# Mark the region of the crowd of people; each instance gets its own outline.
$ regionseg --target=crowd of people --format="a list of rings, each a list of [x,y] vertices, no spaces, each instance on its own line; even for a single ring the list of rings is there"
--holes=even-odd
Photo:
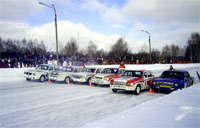
[[[32,53],[25,53],[21,54],[17,53],[1,53],[0,60],[0,68],[15,68],[30,67],[34,67],[40,64],[48,64],[48,62],[58,63],[56,61],[56,55],[48,54],[49,55],[44,55]],[[95,63],[97,62],[86,59],[73,59],[59,56],[59,64],[60,66],[73,65],[90,64],[97,64]]]
[[[1,53],[0,60],[0,68],[15,68],[30,67],[34,67],[39,64],[47,63],[48,59],[47,56],[43,55],[36,54],[30,53],[25,53],[21,54],[15,53]]]

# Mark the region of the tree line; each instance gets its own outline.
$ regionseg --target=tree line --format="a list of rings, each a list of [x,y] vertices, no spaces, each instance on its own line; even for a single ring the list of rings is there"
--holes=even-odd
[[[62,63],[65,61],[80,61],[83,63],[89,62],[100,63],[119,63],[123,62],[130,63],[166,63],[181,62],[186,61],[195,63],[200,62],[200,33],[192,33],[187,42],[185,46],[181,46],[173,44],[169,45],[165,45],[163,48],[159,49],[152,48],[152,62],[149,61],[149,53],[145,51],[145,46],[140,49],[138,53],[132,53],[131,48],[127,42],[124,38],[119,38],[111,47],[109,51],[105,51],[104,49],[98,49],[97,44],[91,40],[89,42],[87,48],[83,49],[79,49],[78,44],[76,39],[72,38],[68,41],[64,47],[59,47],[59,62]],[[55,53],[48,49],[44,42],[42,41],[39,42],[37,39],[33,40],[29,40],[25,39],[25,38],[21,40],[3,39],[0,36],[0,63],[9,61],[13,67],[18,63],[26,65],[36,65],[41,63],[45,63],[49,60],[56,59]]]
[[[136,62],[143,63],[166,63],[183,62],[188,62],[195,63],[200,62],[200,34],[198,33],[192,33],[190,37],[189,37],[185,46],[181,45],[172,44],[170,45],[166,45],[162,48],[161,49],[157,49],[153,48],[152,51],[152,62],[149,62],[149,53],[145,51],[145,46],[140,49],[138,53],[132,53],[131,48],[128,44],[126,40],[124,38],[120,38],[113,44],[108,52],[103,49],[97,49],[97,45],[92,41],[90,41],[86,49],[78,50],[78,46],[76,40],[72,38],[66,45],[65,47],[61,49],[61,55],[64,56],[70,57],[74,59],[79,58],[88,58],[91,60],[113,62],[133,62],[138,63]]]

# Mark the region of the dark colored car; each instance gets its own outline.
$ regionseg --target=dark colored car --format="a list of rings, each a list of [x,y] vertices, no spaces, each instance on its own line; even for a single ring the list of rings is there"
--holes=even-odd
[[[193,85],[194,77],[191,77],[188,71],[182,70],[167,70],[162,73],[162,74],[159,78],[155,78],[152,83],[152,87],[154,91],[158,91],[158,90],[162,91],[166,90],[168,91],[172,91],[188,87],[192,85]]]

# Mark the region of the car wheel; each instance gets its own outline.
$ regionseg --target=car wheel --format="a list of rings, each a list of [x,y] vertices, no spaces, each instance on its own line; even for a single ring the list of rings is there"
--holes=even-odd
[[[46,76],[42,75],[39,80],[41,81],[39,82],[44,82],[45,81],[45,77]]]
[[[140,94],[141,90],[141,88],[138,84],[135,90],[136,95]]]
[[[117,89],[112,89],[112,90],[115,94],[117,91]]]
[[[157,88],[154,88],[153,90],[156,94],[159,90]]]
[[[193,85],[193,80],[190,80],[190,86]]]
[[[26,78],[27,81],[30,81],[32,79]]]
[[[55,82],[55,80],[51,80],[51,82]]]
[[[89,85],[91,81],[91,78],[88,78],[86,83]]]
[[[65,83],[69,83],[67,82],[70,81],[70,78],[68,77],[65,78]]]

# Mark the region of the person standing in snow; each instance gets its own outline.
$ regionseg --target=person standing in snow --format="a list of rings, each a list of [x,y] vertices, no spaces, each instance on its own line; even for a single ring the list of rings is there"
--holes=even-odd
[[[171,64],[169,70],[175,70]]]

